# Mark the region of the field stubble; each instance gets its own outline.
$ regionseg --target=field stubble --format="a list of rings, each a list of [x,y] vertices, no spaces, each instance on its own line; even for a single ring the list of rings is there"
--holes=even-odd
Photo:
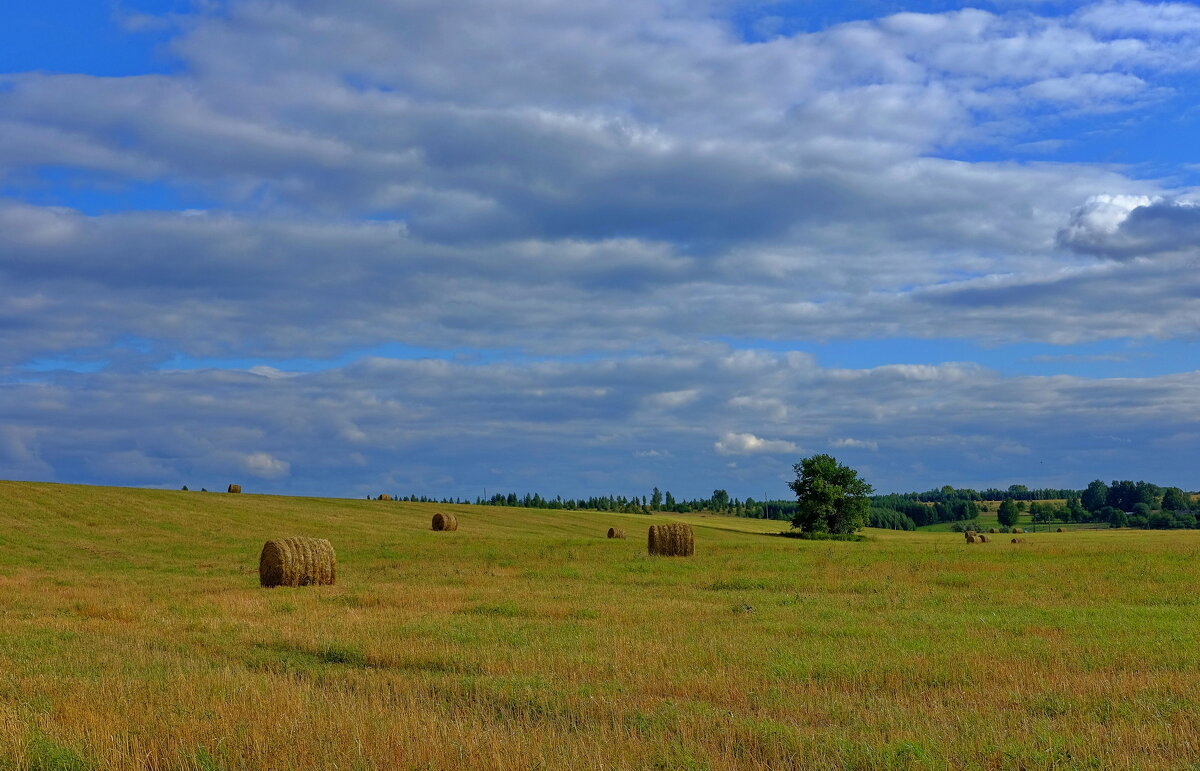
[[[1200,616],[1193,591],[1200,533],[1120,531],[1030,535],[1026,544],[966,545],[957,534],[875,532],[867,543],[807,542],[766,536],[780,524],[712,517],[665,517],[0,483],[0,769],[295,769],[562,768],[623,769],[930,768],[1182,768],[1200,763]],[[280,534],[328,537],[338,550],[337,586],[259,589],[256,559],[264,539]],[[640,534],[649,523],[676,520],[692,523],[698,545],[693,559],[648,557],[641,538],[606,539],[610,525]],[[432,533],[429,519],[438,508],[455,512],[462,524],[455,533]]]

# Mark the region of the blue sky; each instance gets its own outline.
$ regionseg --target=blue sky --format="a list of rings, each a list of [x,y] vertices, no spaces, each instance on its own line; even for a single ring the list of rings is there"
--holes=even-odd
[[[1200,7],[1193,3],[1081,2],[630,2],[227,0],[50,1],[6,6],[0,32],[0,477],[122,485],[219,487],[231,480],[262,492],[356,496],[376,492],[477,496],[484,488],[569,496],[671,489],[677,496],[786,494],[791,464],[814,452],[832,452],[884,491],[1014,484],[1084,487],[1090,479],[1136,478],[1200,489],[1190,460],[1200,441],[1198,144]]]

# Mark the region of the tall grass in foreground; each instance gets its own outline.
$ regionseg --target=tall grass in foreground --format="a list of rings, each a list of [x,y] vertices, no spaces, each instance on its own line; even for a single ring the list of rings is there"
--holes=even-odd
[[[768,537],[780,523],[710,517],[671,517],[0,483],[0,769],[387,769],[1200,768],[1200,625],[1195,586],[1200,532],[1104,531],[1028,535],[1026,544],[965,544],[961,534],[875,532],[867,543],[814,542]],[[330,538],[338,552],[337,586],[259,589],[256,559],[265,539],[293,535]],[[662,521],[687,521],[695,530],[696,554],[689,559],[648,557],[643,537],[607,539],[609,526],[637,534]],[[435,534],[428,523],[438,509],[458,514],[459,531]]]

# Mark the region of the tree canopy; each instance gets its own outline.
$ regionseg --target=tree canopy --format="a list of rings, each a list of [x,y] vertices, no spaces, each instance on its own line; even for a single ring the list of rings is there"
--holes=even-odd
[[[997,515],[999,523],[1004,526],[1009,527],[1015,525],[1018,520],[1019,511],[1015,501],[1011,498],[1005,498],[1000,504]]]
[[[841,464],[829,454],[818,454],[805,459],[793,466],[797,478],[788,485],[795,493],[798,500],[797,509],[792,521],[793,526],[805,532],[824,532],[838,534],[850,534],[866,524],[869,510],[868,496],[873,493],[873,487],[858,477],[857,471]]]

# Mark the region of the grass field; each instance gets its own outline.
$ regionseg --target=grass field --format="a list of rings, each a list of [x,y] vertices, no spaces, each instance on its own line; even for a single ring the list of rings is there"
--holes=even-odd
[[[865,543],[811,542],[769,536],[779,523],[711,517],[671,517],[696,527],[695,558],[648,558],[645,525],[667,517],[0,483],[0,769],[377,769],[1200,768],[1200,616],[1196,590],[1200,532],[1104,530],[1026,535],[1028,543],[967,545],[959,534],[871,532]],[[334,587],[259,589],[256,558],[265,539],[289,535],[328,536],[338,550],[338,581]],[[458,513],[458,532],[432,533],[429,518],[440,509]],[[606,540],[610,525],[626,529],[629,540]]]

